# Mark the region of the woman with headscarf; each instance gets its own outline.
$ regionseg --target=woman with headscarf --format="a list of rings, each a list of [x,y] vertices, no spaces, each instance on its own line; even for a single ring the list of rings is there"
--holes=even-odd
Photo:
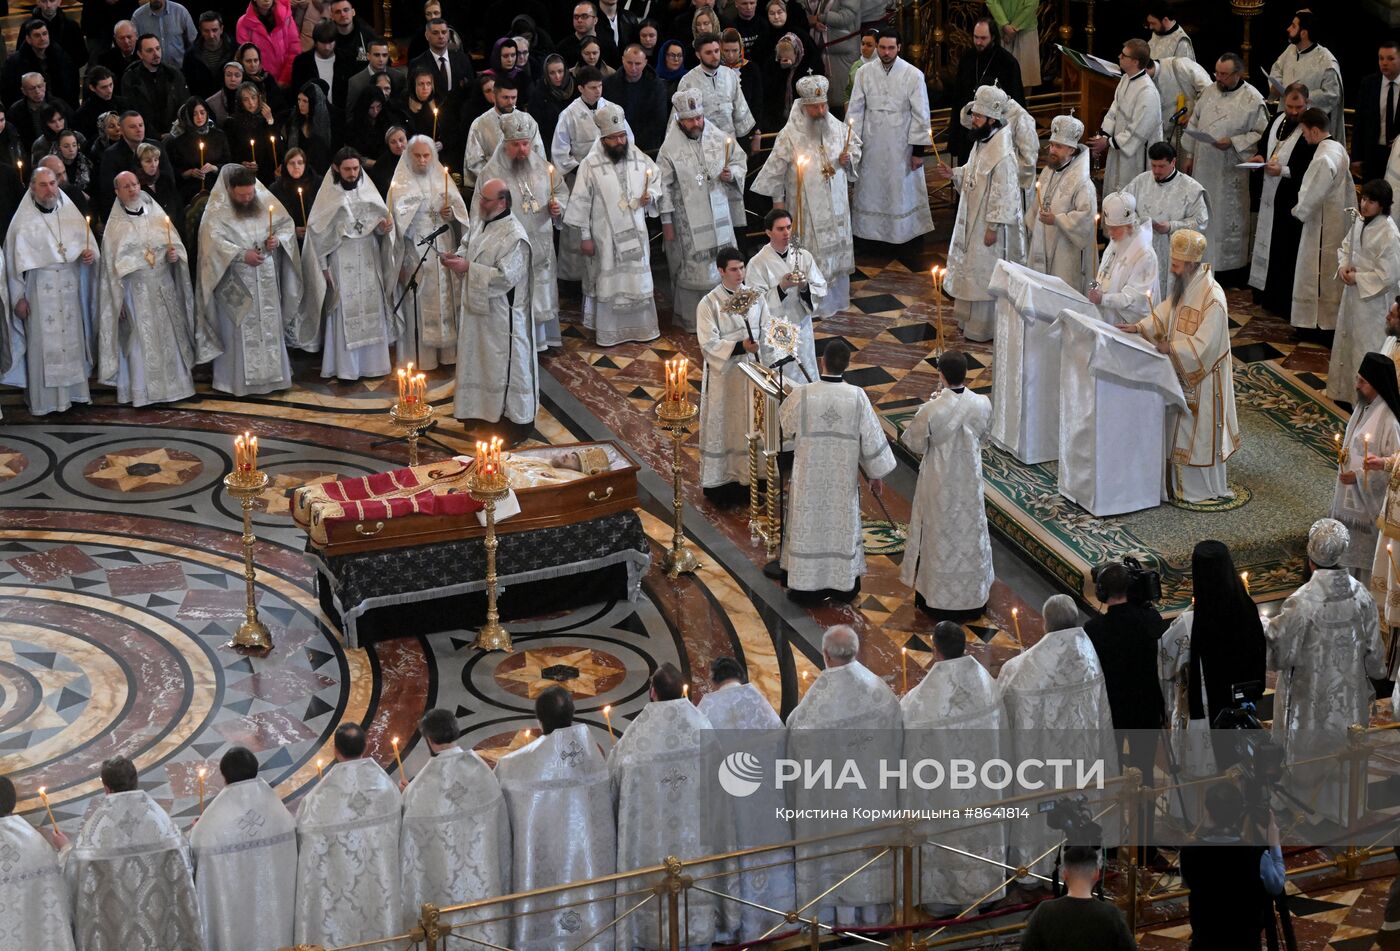
[[[1237,733],[1227,729],[1212,732],[1212,726],[1223,711],[1234,706],[1233,687],[1254,682],[1263,691],[1268,648],[1258,610],[1234,565],[1229,549],[1220,541],[1208,540],[1197,543],[1192,556],[1193,605],[1174,620],[1162,639],[1159,654],[1159,675],[1162,681],[1172,735],[1182,769],[1191,777],[1208,775],[1238,762],[1239,756],[1230,740]]]
[[[656,76],[666,84],[668,98],[676,92],[677,85],[687,70],[684,45],[677,39],[668,39],[661,43],[657,56],[655,67]]]
[[[40,110],[39,134],[30,145],[28,164],[31,169],[36,166],[39,160],[55,151],[59,134],[68,128],[67,115],[64,110],[54,103],[46,103]],[[80,135],[81,142],[85,144],[86,140]]]
[[[364,157],[364,163],[368,169],[373,167],[373,158],[383,148],[385,131],[392,125],[402,125],[402,117],[391,108],[388,96],[377,88],[372,87],[359,97],[347,121],[345,141]]]
[[[97,122],[97,134],[92,142],[86,147],[85,151],[95,167],[100,167],[102,154],[108,147],[122,140],[120,125],[120,114],[114,110],[99,114]],[[12,127],[7,124],[5,132],[13,132]]]
[[[430,66],[418,65],[411,70],[405,92],[406,104],[404,127],[410,135],[423,134],[440,144],[444,143],[444,124],[447,120],[447,112],[437,100],[433,72]]]
[[[173,227],[180,231],[183,240],[185,232],[185,204],[172,178],[161,173],[161,163],[165,160],[158,145],[148,142],[144,142],[136,148],[137,167],[135,173],[143,190],[150,194],[170,218]]]
[[[551,54],[545,59],[544,78],[533,88],[529,107],[527,111],[538,124],[547,155],[551,153],[552,143],[559,116],[576,95],[575,82],[562,57],[557,54]]]
[[[371,180],[379,189],[381,196],[387,196],[387,191],[399,161],[406,149],[409,136],[405,128],[397,125],[391,127],[386,131],[381,148],[369,173]]]
[[[298,239],[304,238],[306,213],[313,205],[322,181],[323,173],[308,164],[306,153],[301,148],[293,147],[288,149],[284,157],[279,175],[269,190],[284,205],[294,222]]]
[[[488,58],[488,67],[482,74],[495,77],[506,76],[517,83],[518,96],[516,109],[524,109],[528,102],[529,84],[526,70],[520,65],[518,47],[513,37],[502,37],[495,42]]]
[[[237,50],[236,59],[244,69],[244,82],[254,84],[259,87],[264,99],[273,114],[281,115],[287,110],[286,91],[264,67],[261,50],[255,44],[245,42]]]
[[[212,186],[212,177],[229,159],[229,144],[224,132],[215,127],[204,100],[192,95],[181,107],[169,134],[162,140],[162,147],[175,175],[181,196],[187,203],[208,186]]]
[[[92,190],[93,165],[88,156],[83,153],[81,145],[81,134],[72,129],[66,129],[58,134],[53,154],[63,161],[67,177],[68,186],[90,197]]]
[[[580,70],[587,66],[598,70],[605,79],[616,71],[602,60],[601,45],[598,39],[593,36],[589,36],[580,41],[579,52],[579,63],[574,66],[571,71],[576,82]]]
[[[271,138],[276,136],[273,116],[262,95],[262,88],[254,83],[245,82],[238,90],[238,110],[223,126],[228,141],[231,159],[255,171],[260,181],[269,182],[275,177]]]
[[[237,62],[228,62],[222,69],[222,88],[204,100],[212,118],[216,125],[222,126],[237,110],[237,92],[243,81],[245,74],[242,66]]]
[[[236,22],[235,37],[240,44],[255,44],[261,53],[263,67],[279,85],[285,86],[290,82],[294,58],[301,52],[299,27],[294,18],[289,0],[250,0],[246,11]]]
[[[333,148],[332,141],[334,136],[331,114],[321,79],[314,79],[305,83],[296,96],[293,110],[288,116],[282,130],[282,139],[287,149],[300,148],[305,152],[312,166],[321,169],[329,168]]]
[[[771,59],[761,63],[764,86],[762,100],[763,114],[759,119],[759,128],[776,131],[782,129],[786,124],[796,97],[795,82],[806,73],[800,69],[805,53],[803,42],[796,33],[789,32],[782,35],[775,46]]]
[[[519,54],[519,40],[524,39],[528,45],[528,51],[518,57],[517,64],[529,75],[531,84],[539,81],[543,76],[545,59],[553,51],[554,45],[552,37],[537,24],[532,16],[521,13],[512,18],[508,34],[516,39]]]

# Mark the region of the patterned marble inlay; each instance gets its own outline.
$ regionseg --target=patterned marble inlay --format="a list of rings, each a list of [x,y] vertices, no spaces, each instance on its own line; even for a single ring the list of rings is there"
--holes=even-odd
[[[104,488],[114,488],[122,492],[141,492],[182,485],[197,477],[204,467],[199,459],[187,452],[160,447],[142,447],[123,451],[108,453],[88,463],[83,473],[88,480]]]

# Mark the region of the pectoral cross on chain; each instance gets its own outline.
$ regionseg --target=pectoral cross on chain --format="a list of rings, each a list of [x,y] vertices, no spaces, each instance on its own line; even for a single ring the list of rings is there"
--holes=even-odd
[[[144,253],[144,257],[149,267],[154,268],[157,260],[157,255],[154,249],[149,246]]]
[[[362,234],[365,226],[363,222],[357,219],[354,223],[354,230],[357,236]]]

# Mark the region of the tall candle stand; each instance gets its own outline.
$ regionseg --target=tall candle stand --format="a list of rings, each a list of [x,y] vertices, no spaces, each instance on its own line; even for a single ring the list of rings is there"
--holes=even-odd
[[[500,623],[498,608],[498,583],[496,557],[498,543],[495,521],[495,505],[509,495],[509,476],[501,465],[499,453],[500,441],[494,438],[490,444],[478,442],[476,456],[468,481],[468,492],[471,497],[485,506],[487,535],[485,540],[487,607],[486,620],[472,645],[474,649],[489,651],[500,650],[508,652],[513,651],[513,644],[509,634]]]
[[[698,558],[685,540],[683,522],[682,468],[682,446],[689,434],[688,425],[698,416],[698,407],[687,399],[688,358],[678,357],[665,362],[667,378],[666,398],[657,403],[656,411],[661,427],[672,441],[673,492],[673,535],[671,548],[665,553],[664,561],[668,577],[675,579],[681,574],[694,572],[699,566]]]
[[[419,465],[418,441],[422,433],[431,425],[436,409],[426,398],[426,377],[424,373],[412,374],[412,363],[407,368],[398,370],[399,384],[399,398],[390,408],[389,412],[393,424],[403,431],[408,447],[410,468]]]
[[[241,539],[244,558],[244,574],[246,589],[245,618],[232,639],[224,646],[239,651],[265,653],[272,651],[273,643],[268,629],[260,620],[257,612],[255,582],[256,578],[253,556],[253,548],[256,541],[252,524],[252,502],[266,489],[270,480],[267,472],[257,469],[256,438],[246,435],[235,440],[236,458],[234,471],[224,477],[224,485],[229,494],[241,503],[243,527]]]

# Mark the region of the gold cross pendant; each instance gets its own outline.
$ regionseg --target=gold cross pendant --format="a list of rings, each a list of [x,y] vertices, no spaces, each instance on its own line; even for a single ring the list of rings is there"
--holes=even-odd
[[[156,264],[157,258],[156,251],[152,248],[148,247],[144,254],[145,259],[150,267],[154,268]]]

